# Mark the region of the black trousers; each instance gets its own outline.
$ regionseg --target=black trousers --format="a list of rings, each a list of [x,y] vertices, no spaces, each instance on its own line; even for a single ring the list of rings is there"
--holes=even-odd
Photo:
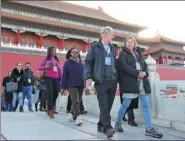
[[[112,108],[112,105],[114,101],[117,87],[117,80],[113,80],[111,81],[107,81],[101,84],[95,84],[95,88],[97,92],[97,97],[99,105],[100,111],[100,115],[98,125],[99,126],[103,127],[105,131],[108,128],[112,128],[111,123],[111,117],[110,113]]]
[[[67,104],[67,111],[70,112],[71,110],[71,99],[69,94]],[[80,112],[84,111],[84,108],[82,99],[81,98],[80,107]]]
[[[39,93],[39,100],[38,100],[36,104],[35,102],[35,109],[37,109],[38,103],[40,100],[40,109],[44,108],[45,109],[46,108],[46,104],[47,94],[45,90],[41,90]]]
[[[46,76],[45,75],[44,80],[46,86],[47,98],[47,104],[48,110],[53,110],[54,108],[55,103],[59,93],[60,89],[59,78],[51,78]]]

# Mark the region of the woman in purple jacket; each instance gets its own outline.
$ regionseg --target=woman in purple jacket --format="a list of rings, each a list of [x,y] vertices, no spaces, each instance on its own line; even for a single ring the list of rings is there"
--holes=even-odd
[[[46,70],[45,71],[44,78],[44,82],[46,86],[47,98],[47,107],[48,115],[50,118],[54,118],[54,108],[55,102],[58,96],[60,89],[61,72],[61,68],[59,62],[59,60],[56,54],[56,48],[54,47],[49,47],[47,50],[47,56],[41,63],[38,69],[40,71]]]
[[[81,58],[79,53],[77,49],[73,48],[67,52],[66,57],[67,61],[65,63],[63,67],[62,81],[61,86],[61,93],[62,95],[67,88],[72,101],[71,113],[69,113],[69,120],[72,121],[76,121],[74,122],[78,125],[81,125],[82,123],[80,116],[80,103],[82,99],[83,91],[85,86],[84,75],[84,67],[81,61]]]

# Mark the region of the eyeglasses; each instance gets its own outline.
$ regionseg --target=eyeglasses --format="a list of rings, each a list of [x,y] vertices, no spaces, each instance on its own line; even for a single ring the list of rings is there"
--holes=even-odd
[[[79,54],[79,52],[75,51],[74,51],[70,53],[74,53]]]

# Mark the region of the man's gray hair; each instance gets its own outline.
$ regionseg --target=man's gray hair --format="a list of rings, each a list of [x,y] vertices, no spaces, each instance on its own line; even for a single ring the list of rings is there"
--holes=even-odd
[[[100,36],[101,38],[104,37],[105,34],[110,33],[114,33],[113,27],[112,29],[110,26],[105,26],[107,27],[103,27],[100,32]]]

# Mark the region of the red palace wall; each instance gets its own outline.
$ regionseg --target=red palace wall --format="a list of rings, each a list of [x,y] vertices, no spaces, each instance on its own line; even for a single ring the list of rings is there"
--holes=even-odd
[[[1,63],[1,68],[2,66],[1,73],[1,83],[3,79],[3,77],[4,77],[8,75],[8,71],[9,71],[13,70],[16,66],[18,62],[21,62],[23,65],[23,69],[26,62],[30,62],[31,63],[31,67],[35,75],[37,70],[37,69],[39,65],[44,58],[44,56],[38,56],[34,55],[36,56],[25,54],[18,54],[14,53],[2,52],[1,55],[2,60]],[[65,60],[64,58],[58,58],[60,59],[60,63],[63,64]]]
[[[3,79],[3,77],[7,76],[8,72],[9,71],[16,67],[17,62],[21,62],[23,65],[23,69],[26,62],[30,62],[31,63],[31,67],[34,73],[35,74],[40,63],[44,57],[45,56],[40,56],[24,54],[18,54],[14,53],[2,52],[1,55],[2,60],[1,67],[2,65],[1,74],[1,83]],[[157,71],[160,75],[161,80],[185,80],[185,69],[179,69],[165,68],[157,67]],[[62,66],[65,61],[65,59],[63,58],[59,58],[60,59],[60,63]],[[119,88],[117,91],[117,95],[119,95]]]
[[[18,54],[14,53],[2,52],[1,54],[2,62],[1,66],[2,66],[1,74],[2,78],[8,74],[8,70],[9,71],[16,67],[17,62],[21,62],[23,65],[23,69],[26,62],[30,62],[31,63],[31,67],[34,73],[36,73],[38,67],[40,63],[44,57],[45,56],[40,56],[24,54]],[[181,69],[167,68],[157,67],[157,71],[160,75],[161,80],[185,80],[185,69]],[[64,63],[65,59],[63,58],[59,58],[60,60],[61,66]]]
[[[177,68],[179,69],[173,68],[167,68],[157,67],[157,71],[160,75],[160,80],[185,80],[185,69],[183,69]]]

